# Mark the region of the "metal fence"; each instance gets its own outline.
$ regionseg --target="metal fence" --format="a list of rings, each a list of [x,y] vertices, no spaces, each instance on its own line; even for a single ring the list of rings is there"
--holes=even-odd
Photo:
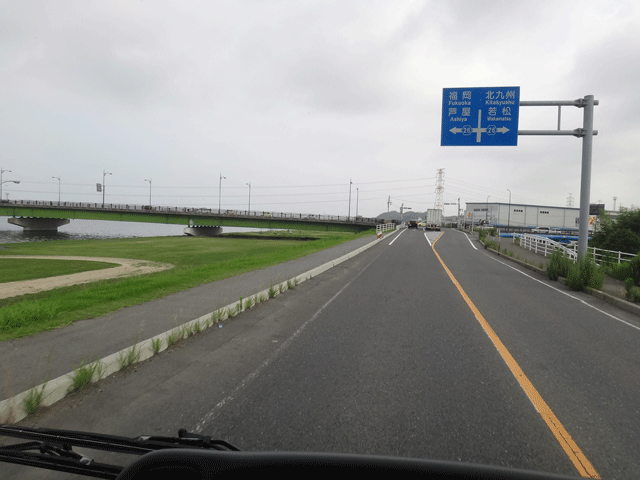
[[[563,254],[569,258],[575,263],[577,260],[578,255],[576,243],[565,245],[541,235],[523,234],[517,234],[513,233],[513,243],[518,238],[521,246],[534,252],[545,256],[549,256],[557,249],[563,252]],[[607,263],[620,263],[624,261],[629,261],[637,255],[622,252],[606,250],[593,247],[587,247],[587,254],[593,259],[596,264]]]

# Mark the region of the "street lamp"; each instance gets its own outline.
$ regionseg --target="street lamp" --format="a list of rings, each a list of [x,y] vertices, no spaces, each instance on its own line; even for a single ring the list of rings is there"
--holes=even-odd
[[[248,210],[247,214],[250,214],[250,204],[251,186],[251,182],[249,182],[245,184],[248,185],[249,189],[249,197],[248,206]]]
[[[20,182],[21,181],[12,180],[9,180],[5,181],[0,181],[0,199],[1,201],[2,189],[2,184],[7,183],[12,183],[19,184]],[[9,194],[7,192],[7,202],[8,200],[8,196]],[[7,171],[9,170],[4,170]],[[1,180],[1,176],[0,178]]]
[[[488,200],[490,196],[490,195],[487,196],[486,207],[486,216],[485,223],[488,223]]]
[[[348,220],[350,220],[350,215],[351,197],[351,190],[352,182],[350,178],[349,198],[349,205],[348,216]]]
[[[226,177],[225,177],[220,174],[219,185],[219,208],[218,212],[220,215],[221,211],[221,183],[222,179],[226,179]]]
[[[149,182],[149,206],[151,207],[152,202],[151,201],[151,192],[152,182],[151,178],[149,179],[145,179],[145,181]]]
[[[50,178],[53,178],[58,179],[59,183],[59,198],[58,202],[60,203],[61,200],[60,195],[60,189],[61,181],[60,177],[53,176]]]
[[[106,191],[105,183],[105,179],[106,175],[112,175],[112,173],[108,172],[107,173],[104,169],[103,172],[103,180],[102,185],[103,199],[102,206],[104,209],[105,201],[105,189]]]
[[[507,232],[509,231],[510,225],[510,218],[511,200],[511,193],[510,189],[507,189],[507,190],[509,193],[509,203],[508,220],[508,225]]]
[[[0,201],[2,197],[2,189],[1,185],[4,183],[10,183],[8,182],[3,182],[2,179],[2,174],[5,172],[13,172],[10,170],[3,170],[0,166]]]

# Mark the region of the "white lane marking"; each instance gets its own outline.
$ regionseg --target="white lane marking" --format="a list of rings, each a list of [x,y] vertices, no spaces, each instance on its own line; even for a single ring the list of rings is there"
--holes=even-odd
[[[389,244],[390,245],[392,245],[402,233],[403,233],[407,230],[406,228],[402,230]]]
[[[502,264],[531,279],[554,290],[575,300],[605,315],[611,318],[627,325],[635,329],[640,330],[640,327],[639,327],[628,322],[604,311],[592,305],[577,297],[559,289],[540,280],[518,269],[487,254],[488,257],[497,262]]]
[[[432,244],[425,231],[424,235],[427,240],[429,244],[429,246],[432,246]]]
[[[369,268],[378,258],[382,252],[375,256],[355,277],[346,284],[332,297],[323,305],[306,321],[286,340],[263,362],[252,372],[249,374],[232,389],[231,392],[220,401],[198,422],[194,429],[195,432],[201,432],[206,424],[214,420],[218,415],[221,408],[226,404],[234,400],[243,389],[252,381],[256,378],[293,343],[293,342],[313,321],[317,319],[322,312],[327,307]]]
[[[465,235],[465,236],[471,245],[475,250],[479,250],[477,248],[472,242],[468,235],[464,232],[462,232],[458,230],[455,230]]]

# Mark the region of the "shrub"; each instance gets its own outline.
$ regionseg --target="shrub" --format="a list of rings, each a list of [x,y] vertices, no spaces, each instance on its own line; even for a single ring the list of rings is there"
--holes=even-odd
[[[499,251],[499,244],[495,241],[489,241],[485,243],[484,242],[485,247],[493,250]]]
[[[632,278],[627,278],[625,281],[626,292],[627,300],[634,302],[640,302],[640,288],[635,286]]]
[[[484,239],[485,240],[487,235],[487,231],[483,229],[479,230],[479,237],[480,241],[484,243]]]
[[[561,250],[557,249],[556,248],[550,256],[546,271],[547,276],[552,280],[558,280],[559,277],[567,278],[570,269],[573,263],[569,258],[565,256]]]
[[[567,278],[567,284],[571,290],[582,291],[588,288],[597,289],[601,289],[604,282],[604,273],[603,269],[599,268],[591,258],[587,256],[582,256],[577,263],[571,266]]]
[[[628,265],[628,275],[633,281],[636,286],[640,286],[640,251],[639,254],[627,263]]]

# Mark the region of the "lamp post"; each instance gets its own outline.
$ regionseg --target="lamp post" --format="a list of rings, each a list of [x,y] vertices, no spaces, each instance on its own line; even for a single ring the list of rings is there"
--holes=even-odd
[[[359,187],[356,188],[357,192],[356,209],[356,220],[358,217],[358,212],[359,196]]]
[[[50,178],[53,178],[58,179],[59,183],[59,198],[58,202],[60,203],[61,199],[60,193],[60,189],[61,181],[60,177],[53,176]]]
[[[488,223],[488,200],[490,196],[490,195],[487,196],[486,205],[486,214],[485,223]]]
[[[151,200],[151,194],[152,182],[151,178],[149,179],[145,179],[145,181],[149,182],[149,205],[150,207],[152,203]]]
[[[508,225],[507,232],[509,232],[510,226],[510,218],[511,200],[511,193],[510,189],[507,189],[507,190],[509,193],[509,203],[508,220]]]
[[[102,206],[104,209],[105,201],[105,189],[106,191],[105,183],[105,179],[106,175],[112,175],[112,173],[108,172],[107,173],[104,169],[103,172],[103,180],[102,185],[103,199]]]
[[[2,184],[7,183],[12,183],[19,184],[20,182],[21,181],[13,180],[9,180],[5,181],[0,181],[0,199],[1,201],[2,189]],[[8,200],[8,196],[9,194],[7,192],[7,202]],[[6,169],[5,171],[7,171]]]
[[[0,201],[2,198],[2,184],[4,183],[6,183],[2,181],[2,176],[4,172],[13,172],[10,170],[3,170],[0,166]],[[7,183],[9,183],[9,182],[5,182]]]
[[[251,186],[251,182],[249,182],[245,184],[248,185],[249,189],[248,211],[247,214],[250,214],[250,204]]]
[[[221,211],[221,183],[222,179],[226,179],[226,177],[225,177],[220,174],[219,185],[219,207],[218,212],[220,215]]]
[[[349,205],[348,216],[348,220],[350,220],[350,215],[351,197],[351,192],[352,180],[350,179],[349,197]]]

